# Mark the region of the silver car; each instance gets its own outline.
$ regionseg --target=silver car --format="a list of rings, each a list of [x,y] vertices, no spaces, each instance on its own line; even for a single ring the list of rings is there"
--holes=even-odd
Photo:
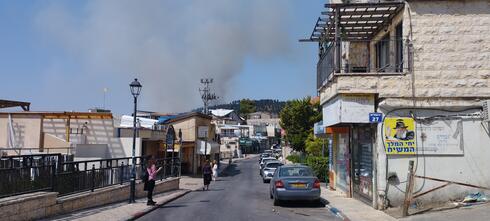
[[[266,162],[270,161],[274,161],[272,160],[276,161],[277,159],[274,157],[268,157],[264,158],[260,161],[259,166],[260,166],[259,170],[261,170]]]
[[[301,200],[320,201],[320,182],[316,176],[314,175],[312,170],[310,167],[302,165],[285,165],[277,168],[270,182],[270,198],[274,200],[274,205],[278,205],[282,200]]]
[[[275,160],[277,161],[271,161],[267,162],[261,171],[262,179],[263,177],[263,182],[266,183],[270,181],[275,171],[278,167],[283,165],[283,163],[279,161]]]

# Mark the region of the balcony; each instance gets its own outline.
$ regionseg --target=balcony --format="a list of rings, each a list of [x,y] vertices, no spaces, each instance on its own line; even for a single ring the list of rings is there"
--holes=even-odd
[[[347,41],[341,41],[341,46],[339,50],[341,59],[337,62],[335,60],[336,45],[332,44],[328,45],[323,51],[317,64],[317,89],[319,90],[326,86],[335,78],[339,76],[394,76],[406,74],[410,69],[410,63],[412,59],[412,49],[411,43],[408,39],[398,38],[391,39],[388,35],[387,38],[379,40],[369,40]]]
[[[325,4],[327,10],[321,13],[326,17],[319,17],[309,39],[305,39],[300,41],[318,42],[320,59],[317,64],[317,88],[320,92],[324,87],[330,87],[329,83],[339,76],[376,76],[401,75],[407,72],[410,66],[411,52],[411,43],[403,38],[402,19],[404,4],[399,2],[392,2],[388,3],[357,3]]]

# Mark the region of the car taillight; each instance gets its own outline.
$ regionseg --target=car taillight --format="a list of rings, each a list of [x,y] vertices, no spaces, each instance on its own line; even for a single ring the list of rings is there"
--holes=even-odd
[[[275,180],[275,187],[278,188],[284,188],[284,185],[282,181],[281,180],[277,180],[276,182]]]
[[[313,188],[320,188],[320,182],[317,178],[314,183]]]

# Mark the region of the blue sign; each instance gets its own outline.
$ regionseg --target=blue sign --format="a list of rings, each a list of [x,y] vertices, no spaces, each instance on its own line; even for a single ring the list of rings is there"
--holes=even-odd
[[[382,113],[369,113],[369,122],[372,123],[378,123],[382,121],[383,117],[382,118]]]

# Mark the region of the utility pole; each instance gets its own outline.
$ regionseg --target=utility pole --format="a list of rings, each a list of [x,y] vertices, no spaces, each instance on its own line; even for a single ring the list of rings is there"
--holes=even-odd
[[[208,109],[209,101],[218,99],[218,97],[213,93],[211,93],[211,90],[209,86],[212,82],[213,84],[213,78],[202,78],[201,81],[201,85],[202,83],[204,87],[199,89],[201,96],[202,99],[204,104],[204,108],[203,113],[206,115],[210,114],[209,113]],[[205,139],[205,150],[204,152],[205,160],[207,160],[207,145],[209,133],[209,126],[208,128]]]
[[[208,113],[208,106],[210,101],[218,99],[218,97],[213,93],[211,93],[211,89],[210,89],[209,85],[213,83],[213,78],[202,78],[201,81],[201,85],[202,83],[204,87],[199,89],[201,96],[202,99],[204,104],[204,108],[203,113],[207,115]]]

